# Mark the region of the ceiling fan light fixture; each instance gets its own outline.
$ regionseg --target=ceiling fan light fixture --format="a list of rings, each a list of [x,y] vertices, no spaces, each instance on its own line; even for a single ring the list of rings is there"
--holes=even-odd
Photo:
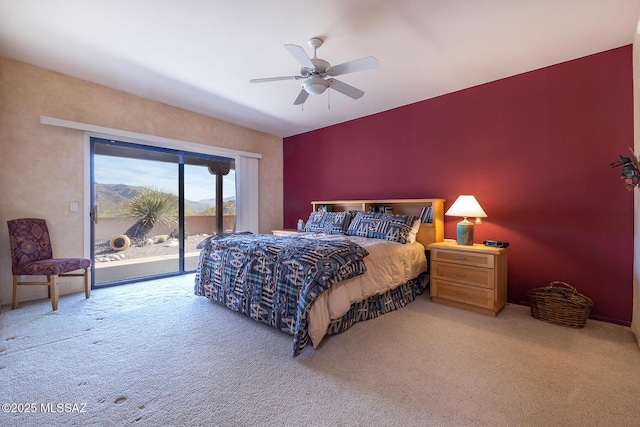
[[[320,76],[313,76],[303,83],[303,87],[309,94],[318,95],[322,94],[329,86],[331,84]]]
[[[311,59],[301,46],[290,44],[284,44],[285,48],[301,66],[299,75],[252,79],[249,83],[257,83],[284,80],[304,80],[302,87],[293,105],[303,105],[309,95],[320,95],[330,88],[353,99],[358,99],[365,95],[363,91],[333,78],[345,74],[372,69],[378,67],[378,60],[371,56],[347,62],[334,66],[322,59],[317,58],[316,51],[322,44],[322,39],[315,37],[309,40],[309,44],[315,52]]]

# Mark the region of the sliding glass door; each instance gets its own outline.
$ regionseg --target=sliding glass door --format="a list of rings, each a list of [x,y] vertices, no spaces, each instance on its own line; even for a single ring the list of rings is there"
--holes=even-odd
[[[211,234],[233,230],[235,221],[235,165],[233,159],[223,158],[97,138],[91,138],[92,216],[93,286],[102,286],[185,273],[196,269],[199,252],[195,245]]]
[[[227,160],[189,156],[184,155],[184,233],[186,237],[185,242],[185,269],[191,271],[196,269],[200,250],[195,247],[201,240],[212,234],[233,231],[235,227],[236,210],[235,173],[235,164]]]

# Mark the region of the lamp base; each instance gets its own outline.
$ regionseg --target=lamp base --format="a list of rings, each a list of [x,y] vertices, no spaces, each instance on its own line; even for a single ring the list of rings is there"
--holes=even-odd
[[[473,223],[464,218],[463,220],[457,224],[457,245],[473,245],[474,235],[474,227]]]

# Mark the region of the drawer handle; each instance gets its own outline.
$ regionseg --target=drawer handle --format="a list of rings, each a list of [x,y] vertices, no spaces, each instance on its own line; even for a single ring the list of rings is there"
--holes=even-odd
[[[456,296],[457,295],[461,295],[459,296],[465,295],[465,292],[459,291],[455,291]]]
[[[458,272],[457,271],[456,276],[463,277],[465,276],[465,274],[460,272]]]
[[[464,260],[467,258],[463,256],[455,256],[455,259],[458,260]]]

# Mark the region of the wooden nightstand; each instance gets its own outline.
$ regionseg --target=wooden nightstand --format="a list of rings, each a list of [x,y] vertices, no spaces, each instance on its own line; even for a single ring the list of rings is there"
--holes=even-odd
[[[496,316],[507,302],[507,256],[508,248],[489,247],[479,244],[463,246],[453,242],[437,242],[429,245],[431,262],[430,273],[431,277],[430,286],[430,295],[435,302],[492,316]]]

